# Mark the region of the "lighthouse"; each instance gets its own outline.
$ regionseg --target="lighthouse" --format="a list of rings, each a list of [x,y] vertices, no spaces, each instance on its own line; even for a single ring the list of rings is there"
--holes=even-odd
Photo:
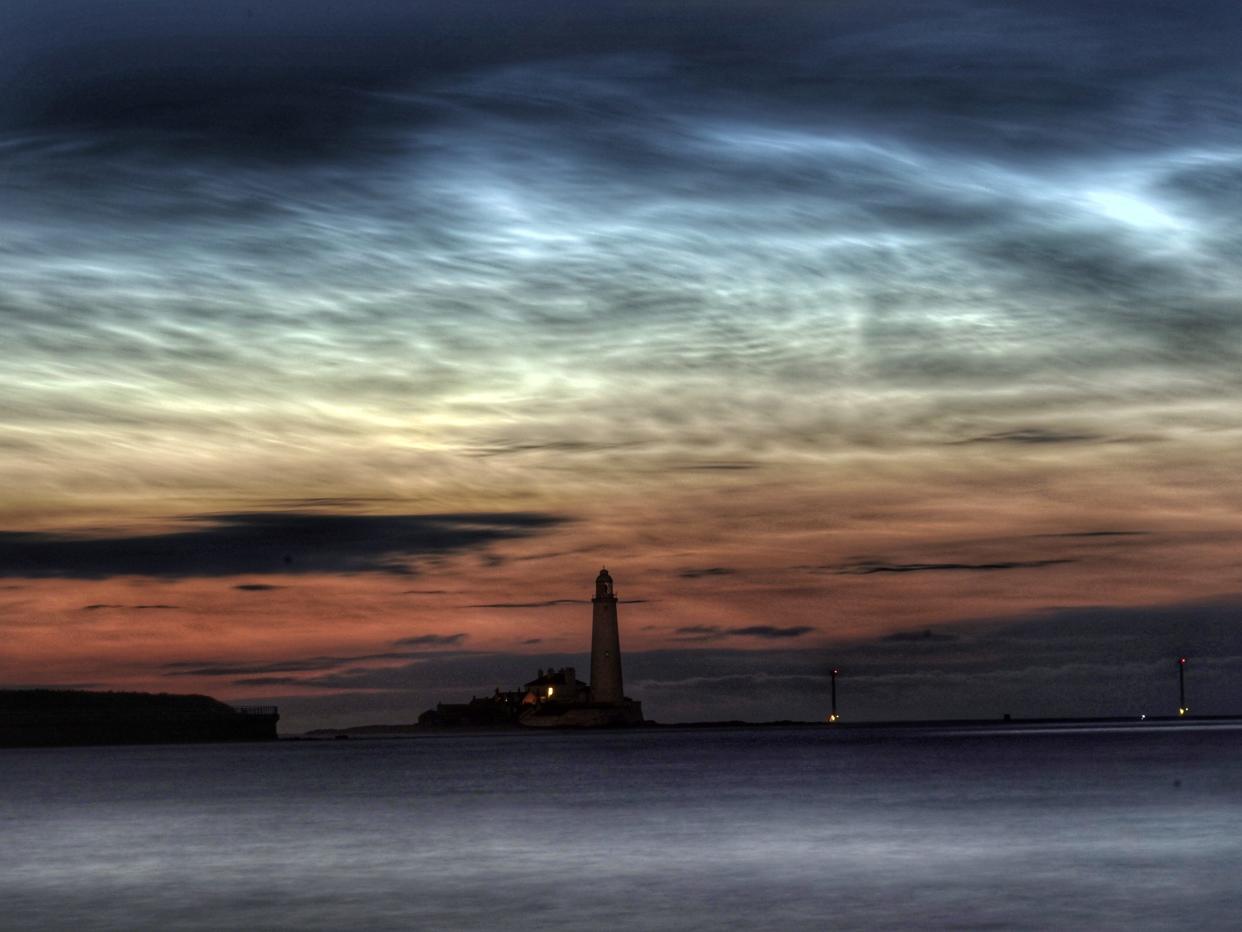
[[[617,611],[617,600],[613,587],[613,579],[605,567],[596,578],[595,594],[592,600],[593,609],[590,686],[592,703],[621,704],[624,700]]]
[[[440,705],[421,716],[419,722],[440,726],[516,723],[525,727],[566,728],[632,727],[644,725],[642,703],[625,697],[623,689],[616,599],[612,578],[606,568],[597,575],[593,607],[590,684],[578,682],[572,668],[543,671],[519,691],[503,692],[498,689],[491,699],[472,699],[469,705]]]

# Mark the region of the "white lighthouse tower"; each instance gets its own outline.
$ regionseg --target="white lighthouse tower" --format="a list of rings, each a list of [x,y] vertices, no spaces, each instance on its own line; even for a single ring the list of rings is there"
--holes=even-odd
[[[605,567],[596,578],[595,594],[592,600],[593,610],[590,689],[593,703],[610,704],[621,704],[624,700],[617,611],[617,599],[613,589],[612,578]]]

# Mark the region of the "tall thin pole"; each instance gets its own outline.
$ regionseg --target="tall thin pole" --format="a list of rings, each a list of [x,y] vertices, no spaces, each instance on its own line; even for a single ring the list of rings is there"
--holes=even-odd
[[[1179,700],[1178,715],[1183,716],[1187,715],[1189,711],[1186,703],[1185,692],[1185,667],[1187,662],[1185,657],[1181,657],[1178,664],[1179,676]]]
[[[838,722],[839,718],[837,708],[837,677],[840,671],[835,668],[831,670],[831,712],[827,722],[832,723]]]

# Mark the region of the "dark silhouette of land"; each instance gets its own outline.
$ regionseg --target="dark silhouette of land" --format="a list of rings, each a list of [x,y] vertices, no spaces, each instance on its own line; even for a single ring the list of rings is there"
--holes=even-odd
[[[276,740],[277,707],[235,708],[207,696],[126,692],[33,689],[29,690],[0,690],[0,747],[251,741]]]

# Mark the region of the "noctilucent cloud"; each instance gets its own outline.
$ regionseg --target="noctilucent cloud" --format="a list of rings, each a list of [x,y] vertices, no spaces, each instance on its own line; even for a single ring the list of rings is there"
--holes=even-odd
[[[413,719],[426,706],[527,681],[538,667],[585,663],[591,579],[605,563],[618,581],[627,688],[657,720],[823,718],[831,667],[841,667],[841,713],[847,718],[1172,713],[1178,655],[1189,655],[1189,702],[1196,712],[1236,712],[1242,701],[1242,125],[1242,12],[1235,2],[558,2],[106,4],[52,0],[7,11],[0,53],[0,683],[206,692],[226,699],[279,701],[288,727]]]

